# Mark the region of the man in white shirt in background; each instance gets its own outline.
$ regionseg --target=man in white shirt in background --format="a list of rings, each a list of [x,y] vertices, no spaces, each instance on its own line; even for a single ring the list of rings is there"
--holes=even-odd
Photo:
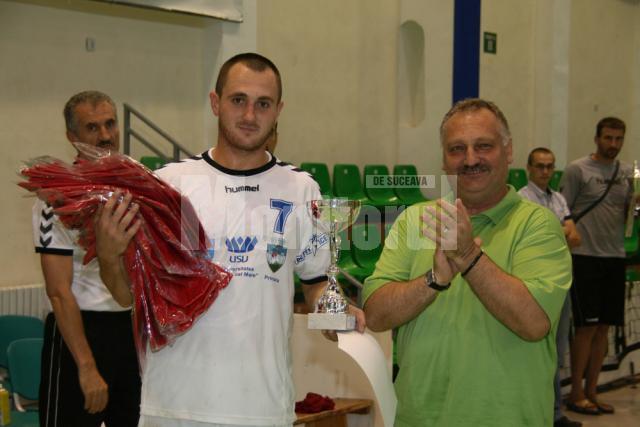
[[[141,384],[131,325],[131,306],[122,306],[116,302],[101,280],[97,258],[85,265],[83,261],[86,251],[77,244],[79,231],[66,229],[59,221],[52,208],[39,199],[33,207],[33,226],[35,250],[39,253],[46,289],[53,311],[46,318],[42,361],[39,406],[40,426],[98,427],[104,424],[108,427],[135,427],[138,423]],[[116,107],[109,95],[96,91],[85,91],[72,96],[64,107],[67,139],[72,143],[79,142],[104,149],[119,151],[119,134]],[[78,159],[84,155],[78,151]]]
[[[528,156],[527,167],[529,183],[518,192],[521,196],[548,208],[556,215],[562,224],[569,247],[579,246],[581,240],[564,197],[558,192],[551,189],[549,183],[555,171],[555,157],[552,151],[543,147],[539,147],[532,150]],[[562,399],[559,374],[559,369],[564,366],[564,356],[567,347],[570,322],[570,299],[567,295],[561,314],[557,331],[556,340],[558,359],[558,369],[555,376],[554,427],[580,427],[582,423],[571,420],[564,416],[561,409]]]

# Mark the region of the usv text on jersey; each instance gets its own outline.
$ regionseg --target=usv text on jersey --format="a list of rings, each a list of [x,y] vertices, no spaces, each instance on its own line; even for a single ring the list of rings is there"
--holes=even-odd
[[[250,185],[243,186],[229,187],[225,185],[225,192],[228,193],[249,192],[258,192],[260,191],[259,184],[255,186],[248,186]]]

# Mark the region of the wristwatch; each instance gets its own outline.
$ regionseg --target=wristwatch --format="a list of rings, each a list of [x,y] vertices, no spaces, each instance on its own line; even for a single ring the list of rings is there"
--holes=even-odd
[[[451,284],[450,282],[445,284],[439,284],[437,283],[435,275],[432,269],[429,269],[425,275],[425,282],[430,288],[434,289],[439,292],[447,290],[450,286]]]

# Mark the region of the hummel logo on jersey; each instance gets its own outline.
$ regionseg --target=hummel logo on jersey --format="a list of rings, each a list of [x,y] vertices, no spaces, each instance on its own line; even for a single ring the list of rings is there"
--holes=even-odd
[[[41,214],[44,219],[45,220],[49,220],[52,218],[53,214],[53,208],[49,207],[43,209]]]
[[[255,186],[249,186],[247,185],[245,186],[229,187],[225,185],[225,192],[228,193],[249,192],[258,192],[260,191],[259,184]]]
[[[40,228],[40,236],[39,240],[42,247],[46,248],[52,241],[52,235],[51,235],[53,223],[53,208],[49,206],[42,209],[41,214],[42,219],[41,220],[39,230]]]
[[[229,239],[228,237],[225,242],[228,251],[235,253],[244,253],[251,252],[255,247],[257,243],[257,239],[255,236],[251,237],[252,236],[243,237],[240,236]]]

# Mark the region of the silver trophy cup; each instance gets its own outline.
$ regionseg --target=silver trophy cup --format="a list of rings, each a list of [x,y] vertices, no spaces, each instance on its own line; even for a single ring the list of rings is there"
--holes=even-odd
[[[316,303],[315,312],[308,315],[308,329],[335,330],[355,330],[355,316],[348,313],[348,303],[343,291],[336,278],[339,273],[337,264],[341,241],[339,233],[349,227],[355,220],[359,213],[361,205],[359,201],[343,199],[323,199],[308,202],[309,213],[317,230],[329,236],[331,260],[327,273],[328,284],[323,293]]]

